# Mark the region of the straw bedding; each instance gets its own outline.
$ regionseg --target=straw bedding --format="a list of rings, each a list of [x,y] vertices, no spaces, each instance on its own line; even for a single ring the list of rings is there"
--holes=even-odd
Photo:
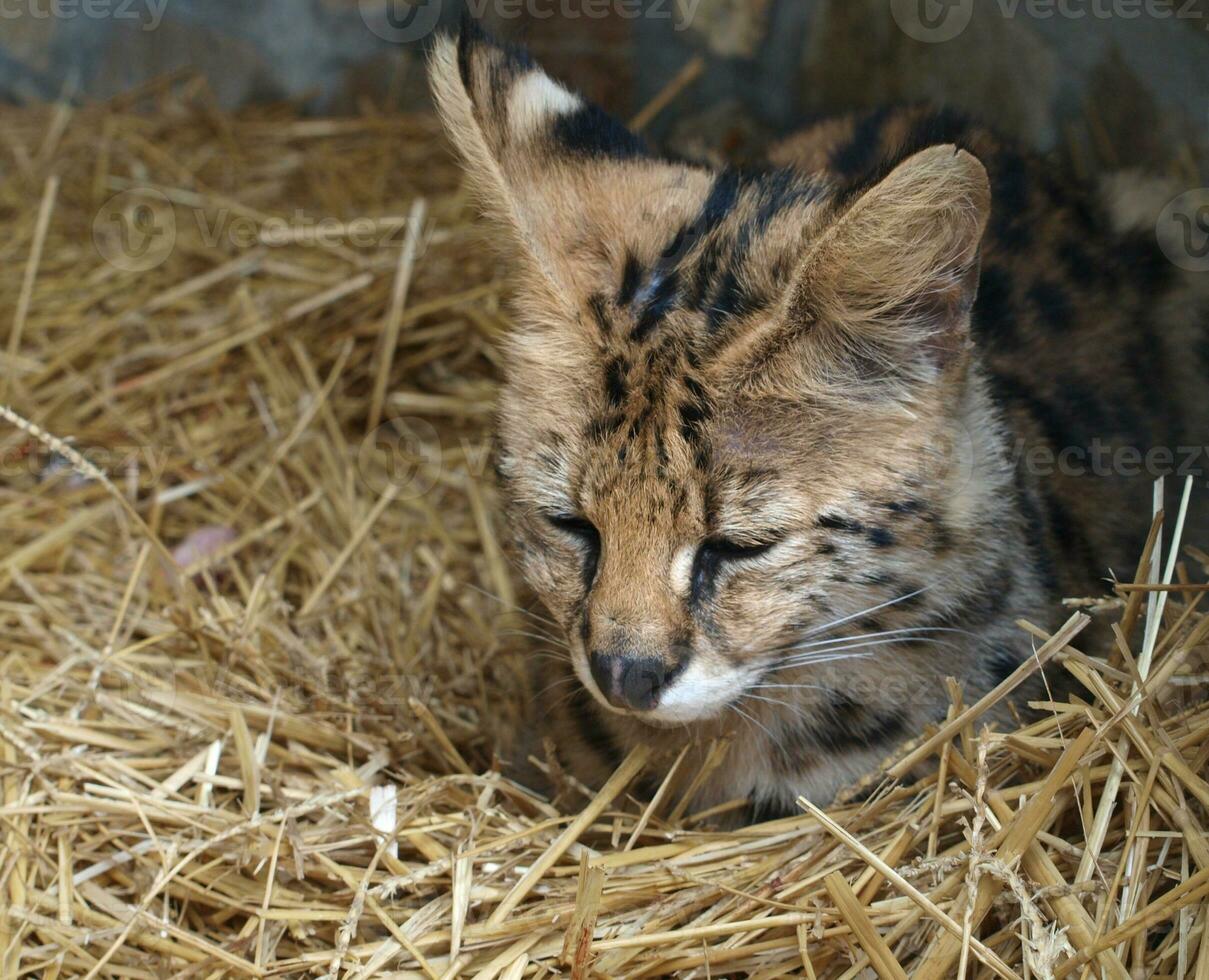
[[[490,257],[432,119],[392,115],[323,122],[267,111],[231,118],[214,109],[200,86],[178,79],[105,106],[3,112],[0,377],[0,451],[0,976],[446,976],[1187,977],[1209,980],[1209,805],[1204,596],[1202,553],[1186,547],[1168,563],[1174,518],[1146,564],[1169,589],[1122,586],[1085,613],[1122,626],[1115,650],[1077,650],[1085,612],[1058,610],[1056,635],[1032,628],[1046,671],[1080,675],[1095,696],[1046,706],[1041,720],[1009,733],[987,733],[957,691],[947,726],[901,751],[893,773],[930,758],[933,775],[774,823],[726,833],[670,794],[648,806],[628,794],[648,759],[636,752],[600,791],[582,787],[541,756],[559,793],[547,799],[516,784],[497,760],[521,721],[526,664],[550,645],[546,624],[513,582],[493,502],[487,447],[505,278]]]

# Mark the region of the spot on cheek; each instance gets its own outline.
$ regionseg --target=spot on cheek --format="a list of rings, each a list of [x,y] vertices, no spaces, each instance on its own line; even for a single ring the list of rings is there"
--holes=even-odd
[[[672,587],[676,594],[685,597],[689,595],[691,584],[690,580],[695,551],[692,546],[685,546],[677,551],[673,558],[671,569],[671,581]]]

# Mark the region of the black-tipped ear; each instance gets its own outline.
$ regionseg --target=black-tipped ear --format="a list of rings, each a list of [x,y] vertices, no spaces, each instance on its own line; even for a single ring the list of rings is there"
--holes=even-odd
[[[492,196],[514,196],[528,184],[536,183],[542,169],[578,159],[631,159],[647,155],[643,141],[600,109],[548,76],[521,47],[498,43],[470,21],[456,39],[445,37],[434,43],[428,72],[437,106],[452,142],[465,160],[471,175]]]
[[[469,181],[487,215],[495,220],[513,256],[521,259],[536,276],[523,277],[521,289],[542,291],[543,299],[562,300],[557,316],[565,316],[568,305],[582,310],[584,293],[607,291],[627,252],[655,255],[698,204],[707,175],[648,154],[642,141],[626,127],[549,76],[521,48],[497,43],[472,23],[458,38],[438,38],[430,54],[429,77],[437,106],[450,139],[464,161]]]

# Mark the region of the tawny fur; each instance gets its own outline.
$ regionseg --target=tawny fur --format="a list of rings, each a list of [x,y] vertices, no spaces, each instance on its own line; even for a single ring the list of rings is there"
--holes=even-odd
[[[717,738],[729,742],[728,754],[700,791],[698,805],[746,798],[754,815],[790,807],[799,793],[824,801],[946,710],[949,675],[974,699],[1020,663],[1031,647],[1014,620],[1052,621],[1058,597],[1096,592],[1110,571],[1129,576],[1148,529],[1149,476],[1041,474],[1029,452],[1106,443],[1147,448],[1209,442],[1204,399],[1197,396],[1208,366],[1204,303],[1142,233],[1136,181],[1107,187],[1119,207],[1077,187],[1054,167],[946,114],[915,107],[824,123],[780,145],[765,172],[744,174],[664,161],[527,59],[473,31],[436,44],[429,71],[442,119],[516,274],[516,332],[507,339],[498,467],[521,569],[566,634],[566,658],[536,680],[549,694],[539,713],[557,732],[564,765],[597,782],[630,746],[643,742],[675,754],[688,742],[692,776]],[[620,711],[604,703],[586,665],[590,651],[636,651],[686,665],[653,715]],[[734,543],[725,560],[705,566],[703,544]]]

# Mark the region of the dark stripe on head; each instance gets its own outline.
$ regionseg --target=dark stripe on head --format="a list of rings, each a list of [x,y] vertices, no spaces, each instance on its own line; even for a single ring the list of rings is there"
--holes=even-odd
[[[868,534],[869,541],[876,547],[881,548],[887,548],[892,546],[897,542],[893,533],[886,528],[876,526],[869,529]]]
[[[820,746],[834,751],[880,745],[902,738],[905,733],[905,719],[900,711],[891,709],[883,713],[876,713],[868,706],[860,704],[842,692],[835,692],[831,698],[832,723],[815,729],[813,735]]]
[[[708,242],[698,259],[692,272],[686,304],[689,309],[698,310],[705,306],[711,286],[725,250],[724,244],[715,238]]]
[[[619,408],[624,402],[627,394],[626,377],[626,364],[624,358],[618,357],[611,360],[605,368],[605,390],[609,403],[615,408]]]
[[[602,442],[621,428],[625,421],[624,416],[617,412],[611,412],[606,416],[592,420],[585,428],[585,437],[592,442]]]
[[[737,316],[745,315],[759,308],[759,304],[753,300],[745,288],[733,264],[726,272],[720,282],[709,305],[707,318],[708,328],[711,333],[717,332],[725,322]]]
[[[677,304],[679,299],[679,274],[672,269],[661,279],[656,284],[643,308],[631,333],[631,339],[638,342],[646,338],[650,333]]]
[[[738,171],[726,169],[716,174],[711,184],[710,190],[697,215],[689,222],[682,225],[661,253],[655,267],[655,275],[663,275],[669,270],[677,268],[688,254],[729,216],[738,201],[739,192],[745,178]],[[717,248],[718,242],[713,242],[713,248]]]
[[[633,301],[641,283],[642,269],[637,257],[631,253],[627,253],[623,266],[621,282],[617,297],[617,306],[622,307],[628,307]]]
[[[691,446],[699,445],[702,435],[700,427],[709,417],[709,410],[707,406],[694,402],[684,402],[679,405],[680,429],[682,438]]]
[[[631,132],[597,106],[588,104],[572,112],[560,115],[553,124],[552,135],[568,152],[577,155],[618,159],[630,159],[649,155],[643,140]]]
[[[768,306],[771,299],[753,293],[744,269],[751,248],[766,232],[773,219],[783,211],[819,198],[822,187],[791,168],[764,172],[757,178],[748,177],[742,185],[755,197],[754,213],[735,230],[729,243],[714,241],[704,250],[694,271],[691,307],[707,309],[709,331],[714,334],[728,319],[746,315]]]
[[[857,520],[836,514],[824,514],[819,516],[816,522],[819,527],[851,533],[859,533],[864,530],[864,526]]]
[[[716,175],[697,220],[694,225],[701,228],[703,232],[712,230],[729,215],[737,203],[740,189],[744,182],[744,177],[740,172],[732,169],[724,169]]]
[[[593,318],[602,334],[607,334],[611,332],[612,325],[608,316],[606,299],[601,293],[593,293],[588,298],[588,306]]]
[[[700,383],[690,376],[685,376],[684,385],[691,398],[680,404],[678,409],[682,436],[686,442],[700,449],[703,435],[702,426],[712,417],[713,411],[709,398]]]

